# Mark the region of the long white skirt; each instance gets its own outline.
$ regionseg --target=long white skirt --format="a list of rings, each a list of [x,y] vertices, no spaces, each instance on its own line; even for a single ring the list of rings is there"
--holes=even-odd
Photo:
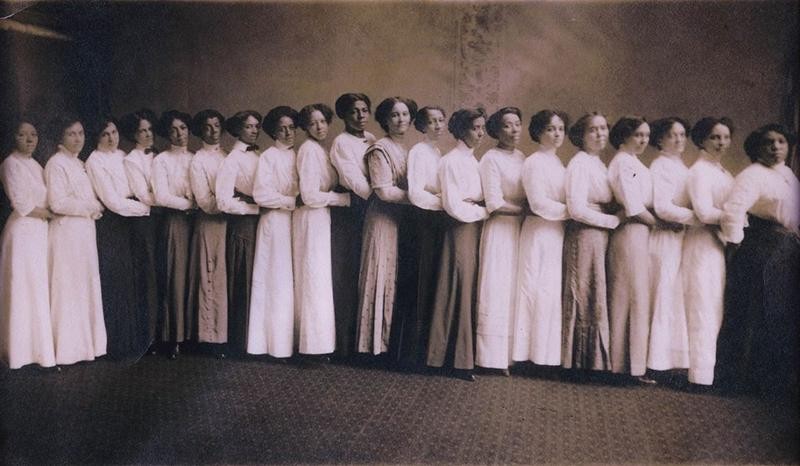
[[[665,370],[689,367],[688,351],[688,335],[681,274],[681,264],[684,233],[663,229],[656,229],[651,232],[649,249],[651,269],[652,317],[647,367],[656,370]]]
[[[79,361],[90,360],[106,354],[107,339],[103,313],[95,224],[94,220],[81,217],[59,216],[49,222],[49,268],[51,313],[56,359],[57,364],[71,364]]]
[[[476,345],[476,365],[487,368],[507,369],[511,359],[513,328],[515,320],[517,277],[517,261],[520,230],[522,222],[522,216],[494,215],[486,222],[482,232],[480,248],[480,268],[478,284]]]
[[[50,311],[47,246],[48,242],[48,222],[42,219],[19,216],[15,211],[7,221],[2,237],[2,247],[0,251],[0,357],[13,370],[28,364],[35,363],[45,367],[55,366],[55,356]]]
[[[294,347],[295,310],[292,248],[292,211],[271,209],[260,216],[257,232],[250,305],[247,345],[247,352],[253,354],[268,354],[275,357],[288,357],[292,355]]]
[[[688,320],[689,364],[689,381],[698,384],[709,385],[713,383],[716,358],[717,339],[723,318],[723,304],[726,273],[726,265],[723,245],[716,235],[716,227],[689,227],[684,241],[682,265],[685,303]]]
[[[331,224],[329,208],[312,208],[304,205],[295,211],[293,219],[294,236],[292,241],[293,251],[295,285],[294,290],[299,352],[305,354],[331,354],[335,348],[335,324],[332,279],[331,248]]]
[[[561,365],[562,293],[562,264],[564,233],[564,223],[560,221],[551,221],[538,216],[527,216],[523,224],[519,241],[518,285],[516,299],[516,322],[514,328],[513,360],[518,361],[530,360],[537,365]]]

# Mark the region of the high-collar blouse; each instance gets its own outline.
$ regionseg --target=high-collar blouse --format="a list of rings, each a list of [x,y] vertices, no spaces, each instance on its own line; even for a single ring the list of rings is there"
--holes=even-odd
[[[609,182],[617,202],[623,206],[626,216],[631,217],[640,214],[649,208],[653,208],[653,181],[649,170],[636,156],[620,150],[614,157],[610,163],[608,169]]]
[[[557,154],[538,151],[529,156],[523,164],[522,175],[523,184],[531,211],[536,215],[551,221],[562,221],[569,218],[566,205],[566,195],[564,186],[566,169]]]
[[[299,180],[297,171],[296,154],[293,148],[276,141],[275,145],[267,149],[261,154],[254,183],[253,198],[259,206],[275,209],[292,210],[296,207],[296,198],[299,194]]]
[[[51,209],[54,213],[65,216],[85,217],[90,218],[97,213],[102,212],[103,208],[96,196],[83,162],[76,155],[60,151],[52,156],[45,165],[44,174],[48,191],[48,201]]]
[[[488,214],[485,207],[477,204],[484,200],[479,169],[479,164],[474,155],[474,150],[468,147],[463,141],[459,141],[455,148],[442,157],[439,170],[439,177],[442,190],[442,202],[444,210],[452,217],[464,223],[470,223],[485,219]]]
[[[149,206],[132,198],[134,194],[130,186],[124,165],[125,153],[119,149],[112,152],[105,152],[96,150],[91,153],[85,164],[86,169],[95,191],[100,199],[107,209],[122,216],[130,217],[145,216],[151,211]]]
[[[36,207],[47,208],[47,189],[44,178],[43,169],[34,158],[14,152],[5,159],[0,167],[0,182],[3,186],[12,208],[20,217],[28,216]]]
[[[656,214],[660,219],[671,222],[688,225],[695,225],[699,223],[690,206],[688,191],[686,186],[689,170],[680,158],[662,152],[651,164],[650,169],[653,180],[653,203]]]
[[[221,211],[232,214],[241,215],[256,215],[260,212],[258,205],[242,199],[235,192],[252,197],[254,184],[260,155],[253,150],[248,150],[248,145],[241,141],[237,141],[223,163],[217,175],[216,184],[216,193],[218,206]]]
[[[734,182],[733,176],[719,162],[710,160],[702,154],[690,169],[687,184],[687,188],[691,205],[697,217],[704,225],[719,225],[722,215],[722,208],[729,195]]]
[[[297,167],[299,179],[299,188],[304,205],[313,208],[319,208],[337,204],[337,200],[343,195],[332,191],[338,185],[338,175],[325,150],[317,141],[309,138],[299,147],[297,155]]]
[[[184,147],[171,146],[170,150],[162,152],[154,158],[152,170],[152,182],[156,201],[158,205],[178,210],[188,210],[195,207],[194,197],[190,183],[190,167],[193,155]]]
[[[148,153],[143,149],[137,147],[129,152],[124,161],[124,165],[131,189],[134,194],[139,201],[149,206],[154,206],[156,203],[152,183],[152,163],[155,155],[152,150]]]
[[[423,141],[413,146],[409,152],[408,159],[408,199],[414,205],[425,210],[442,211],[441,188],[438,175],[439,164],[442,157],[440,149],[429,141]]]
[[[346,132],[341,133],[334,139],[330,153],[330,162],[337,169],[340,184],[353,192],[363,199],[368,199],[372,192],[369,181],[368,167],[365,158],[366,151],[376,140],[375,136],[365,131],[361,138]]]
[[[487,211],[491,213],[501,208],[507,202],[521,205],[525,199],[525,194],[522,179],[522,168],[525,158],[524,154],[519,150],[509,151],[493,147],[484,154],[479,163],[479,169],[483,193],[485,198]]]
[[[613,194],[608,179],[607,169],[599,156],[580,151],[571,159],[566,168],[565,185],[567,209],[572,219],[591,226],[608,229],[614,229],[619,225],[619,219],[614,215],[610,215],[603,212],[603,206],[613,201]]]
[[[204,212],[210,215],[215,215],[220,213],[216,200],[215,189],[217,174],[225,158],[225,153],[219,144],[211,145],[204,143],[202,148],[197,151],[193,157],[190,166],[190,183],[195,200],[199,208]]]

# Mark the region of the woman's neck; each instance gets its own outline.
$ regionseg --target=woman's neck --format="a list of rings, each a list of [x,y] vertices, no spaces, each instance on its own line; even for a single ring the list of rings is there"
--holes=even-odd
[[[364,130],[360,130],[350,127],[351,126],[346,126],[345,131],[350,134],[359,138],[363,138],[364,136]]]

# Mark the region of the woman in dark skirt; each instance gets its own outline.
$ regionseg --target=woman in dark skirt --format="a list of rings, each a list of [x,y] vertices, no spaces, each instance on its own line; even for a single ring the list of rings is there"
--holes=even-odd
[[[736,391],[758,391],[764,394],[790,394],[797,397],[798,371],[798,310],[800,306],[800,209],[800,182],[785,162],[796,143],[795,136],[779,125],[773,124],[759,128],[749,135],[744,144],[745,151],[753,163],[738,175],[724,209],[721,224],[723,238],[733,244],[740,244],[728,265],[724,315],[718,342],[716,370],[719,384]]]
[[[150,207],[134,199],[124,168],[124,152],[118,149],[119,137],[116,120],[110,116],[99,119],[92,128],[91,137],[97,148],[88,158],[85,166],[94,189],[106,209],[103,216],[96,222],[97,240],[103,307],[108,340],[107,351],[108,357],[121,359],[141,356],[147,349],[149,342],[146,338],[147,316],[139,306],[136,282],[130,278],[135,276],[131,237],[133,232],[131,218],[149,215]]]

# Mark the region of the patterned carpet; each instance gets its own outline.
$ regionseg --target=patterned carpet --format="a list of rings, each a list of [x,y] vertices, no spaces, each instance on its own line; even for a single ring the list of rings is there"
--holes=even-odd
[[[660,385],[652,387],[563,382],[546,377],[481,375],[474,384],[442,376],[396,373],[377,368],[327,364],[284,365],[259,361],[218,360],[203,355],[188,355],[173,361],[151,355],[134,365],[101,360],[63,368],[61,374],[28,368],[17,371],[0,370],[2,437],[0,461],[5,464],[54,463],[496,463],[608,463],[612,462],[793,463],[799,462],[797,406],[781,407],[753,398],[689,393]]]

